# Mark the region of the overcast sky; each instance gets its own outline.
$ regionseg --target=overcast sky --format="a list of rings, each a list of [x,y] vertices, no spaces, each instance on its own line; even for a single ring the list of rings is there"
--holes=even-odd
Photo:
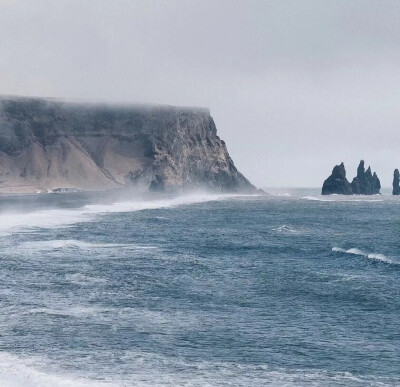
[[[236,166],[257,186],[320,186],[335,164],[345,161],[349,180],[355,175],[358,161],[362,158],[376,170],[384,186],[391,186],[393,169],[400,166],[400,0],[255,0],[10,0],[0,0],[0,93],[123,102],[146,102],[210,107],[220,135],[225,141]]]

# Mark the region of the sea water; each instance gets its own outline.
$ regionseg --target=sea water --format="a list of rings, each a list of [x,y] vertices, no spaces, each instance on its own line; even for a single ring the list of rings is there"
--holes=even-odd
[[[385,195],[366,197],[319,196],[316,190],[281,191],[265,196],[212,195],[162,196],[143,197],[133,194],[118,198],[103,194],[67,194],[0,198],[0,386],[254,386],[263,385],[286,386],[373,386],[400,385],[400,198]]]

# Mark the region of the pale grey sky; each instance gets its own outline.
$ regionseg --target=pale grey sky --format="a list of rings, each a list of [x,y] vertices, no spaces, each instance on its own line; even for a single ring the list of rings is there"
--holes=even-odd
[[[394,167],[400,168],[400,0],[163,0],[0,0],[0,93],[96,100],[206,106],[210,108],[220,135],[227,143],[230,153],[238,168],[257,186],[320,186],[335,164],[344,160],[350,180],[355,174],[359,159],[364,158],[378,174],[384,186],[390,186]]]

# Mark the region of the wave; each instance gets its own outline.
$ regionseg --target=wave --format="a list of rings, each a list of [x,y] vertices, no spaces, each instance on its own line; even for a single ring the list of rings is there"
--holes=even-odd
[[[348,372],[338,372],[314,369],[272,369],[266,364],[248,364],[229,362],[187,362],[181,359],[173,359],[154,354],[136,352],[124,354],[124,359],[129,361],[130,372],[120,375],[104,375],[101,380],[79,376],[74,376],[63,373],[50,372],[48,367],[44,366],[48,359],[40,357],[24,358],[6,353],[0,353],[0,387],[37,387],[41,386],[62,387],[84,387],[155,386],[175,386],[179,385],[194,386],[221,386],[232,385],[241,386],[256,385],[291,386],[306,385],[310,386],[331,385],[371,386],[375,385],[384,386],[390,386],[396,384],[396,380],[383,376],[366,375],[358,376]]]
[[[312,201],[317,201],[326,202],[335,201],[330,199],[325,199],[317,197],[311,196],[305,196],[300,199]]]
[[[51,240],[47,241],[43,240],[35,241],[24,242],[17,246],[17,248],[25,249],[31,252],[44,251],[54,250],[71,249],[81,249],[85,250],[98,249],[106,249],[117,248],[137,250],[144,249],[157,249],[157,247],[148,245],[127,244],[109,243],[92,243],[76,240]]]
[[[74,305],[76,306],[64,307],[53,307],[51,308],[45,307],[30,309],[28,314],[41,314],[66,317],[83,318],[97,316],[101,315],[101,314],[109,311],[108,309],[104,309],[96,307],[85,306],[81,305]]]
[[[290,234],[298,234],[301,232],[290,226],[286,225],[282,225],[282,226],[273,229],[271,230],[275,231],[279,233]]]
[[[6,353],[0,353],[0,387],[40,387],[44,386],[61,387],[92,387],[96,386],[103,387],[115,386],[116,384],[99,381],[89,381],[84,379],[61,375],[51,374],[40,370],[35,367],[33,359],[22,359],[14,355]]]
[[[385,201],[382,199],[370,199],[358,196],[353,196],[331,195],[329,199],[327,198],[320,197],[314,196],[305,196],[300,199],[312,201],[327,202],[381,202]],[[378,196],[381,197],[381,195]]]
[[[333,247],[331,251],[336,252],[348,254],[362,256],[371,259],[381,261],[387,263],[393,263],[393,261],[388,258],[384,255],[379,253],[368,253],[363,251],[363,250],[356,248],[351,248],[347,250],[339,247]]]
[[[26,213],[4,213],[0,214],[0,235],[8,235],[17,232],[31,232],[36,229],[66,227],[77,223],[94,221],[100,215],[108,213],[117,213],[166,208],[171,208],[179,206],[227,199],[239,196],[234,194],[225,194],[221,195],[213,194],[195,194],[191,195],[179,196],[173,198],[154,200],[142,200],[123,202],[116,202],[108,204],[90,204],[80,208],[74,209],[57,209],[39,210]]]

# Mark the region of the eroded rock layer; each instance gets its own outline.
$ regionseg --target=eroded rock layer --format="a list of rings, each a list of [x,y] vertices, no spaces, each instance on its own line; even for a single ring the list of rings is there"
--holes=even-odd
[[[216,127],[208,109],[145,105],[125,106],[67,103],[54,100],[34,98],[2,97],[0,101],[0,192],[16,192],[52,189],[59,187],[68,187],[82,189],[105,189],[131,185],[153,190],[172,191],[202,188],[218,191],[254,191],[255,187],[237,170],[227,151],[225,143],[218,137]]]

